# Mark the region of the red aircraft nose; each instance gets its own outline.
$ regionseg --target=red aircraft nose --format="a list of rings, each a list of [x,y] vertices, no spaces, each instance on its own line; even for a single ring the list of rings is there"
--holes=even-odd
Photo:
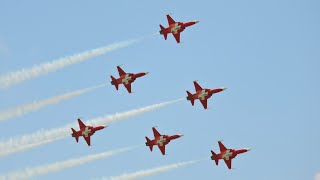
[[[171,136],[172,141],[174,139],[175,139],[179,138],[183,136],[182,134],[179,134]]]
[[[99,130],[101,130],[105,128],[106,127],[108,126],[99,126],[94,129]]]
[[[218,88],[219,92],[225,91],[227,88],[223,87],[222,88]]]
[[[238,154],[244,153],[250,151],[252,149],[248,148],[245,148],[237,150]]]
[[[135,75],[136,78],[144,76],[150,73],[148,72],[142,72],[144,73],[139,73]]]
[[[218,88],[211,90],[211,93],[215,94],[213,93],[218,93],[223,91],[227,89],[228,88]]]

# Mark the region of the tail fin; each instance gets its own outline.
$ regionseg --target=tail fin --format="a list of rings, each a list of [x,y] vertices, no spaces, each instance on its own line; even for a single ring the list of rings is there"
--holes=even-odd
[[[118,90],[118,88],[119,84],[118,84],[116,79],[112,76],[110,76],[112,80],[111,83],[113,86],[114,84],[117,90]]]
[[[151,140],[147,137],[145,137],[147,142],[146,143],[147,146],[149,146],[151,152],[153,149],[153,145],[151,144]]]
[[[216,154],[212,151],[211,152],[212,154],[211,159],[215,161],[216,165],[218,165],[219,160]]]
[[[76,131],[72,128],[71,129],[73,133],[72,132],[72,137],[75,137],[77,143],[79,139],[79,137]]]
[[[167,40],[167,35],[168,35],[164,27],[160,24],[160,29],[161,27],[160,34],[163,34],[164,35],[164,39]]]
[[[194,105],[194,99],[192,95],[189,91],[186,91],[188,95],[187,100],[190,100],[192,105],[193,107]]]

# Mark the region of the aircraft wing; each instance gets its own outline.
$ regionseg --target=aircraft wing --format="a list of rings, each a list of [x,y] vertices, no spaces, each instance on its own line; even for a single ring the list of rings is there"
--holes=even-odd
[[[78,122],[80,129],[82,129],[86,127],[84,123],[82,122],[80,118],[79,117]]]
[[[223,145],[221,141],[218,142],[219,146],[221,152],[227,150],[227,148]]]
[[[90,142],[90,137],[92,136],[86,136],[88,137],[84,136],[83,136],[89,147],[91,145]]]
[[[224,160],[229,169],[233,168],[231,167],[232,165],[232,160],[230,159],[228,160]]]
[[[131,93],[131,83],[126,84],[124,83],[123,83],[128,92]]]
[[[169,26],[172,24],[173,24],[177,23],[169,16],[171,15],[167,15],[167,18]]]
[[[126,75],[126,72],[122,70],[120,66],[117,66],[118,72],[120,76]]]
[[[162,146],[158,145],[159,148],[162,154],[165,155],[165,145]]]
[[[205,109],[207,109],[207,99],[203,100],[200,100],[200,101]]]
[[[152,129],[153,131],[154,137],[156,138],[162,135],[153,127]],[[160,147],[159,146],[159,148],[160,148]]]
[[[202,90],[203,89],[195,80],[194,82],[195,90],[198,91]]]
[[[178,44],[179,42],[180,44],[180,32],[176,32],[178,33],[173,33],[173,35],[175,38]]]

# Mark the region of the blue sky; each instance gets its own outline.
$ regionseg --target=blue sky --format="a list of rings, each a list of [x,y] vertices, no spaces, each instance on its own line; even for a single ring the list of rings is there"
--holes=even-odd
[[[218,94],[209,100],[209,110],[204,111],[199,102],[193,107],[186,101],[118,123],[112,124],[106,129],[95,134],[92,140],[93,147],[88,148],[82,139],[78,145],[72,137],[25,152],[2,158],[0,164],[0,173],[9,171],[118,148],[144,143],[144,136],[152,136],[151,126],[157,126],[161,133],[169,134],[182,133],[184,137],[170,143],[167,148],[168,156],[162,156],[158,150],[152,153],[146,147],[104,160],[94,162],[86,165],[43,177],[44,179],[71,178],[86,179],[94,177],[114,175],[182,161],[202,158],[210,156],[210,150],[218,151],[217,140],[223,139],[226,146],[231,148],[252,147],[252,151],[238,156],[233,162],[234,170],[229,171],[222,162],[217,168],[212,161],[208,160],[187,168],[174,171],[152,177],[152,179],[239,179],[289,179],[293,180],[312,179],[319,170],[320,159],[317,152],[320,147],[319,117],[320,87],[319,81],[320,35],[320,2],[315,0],[225,1],[93,1],[58,1],[50,2],[36,1],[20,2],[12,1],[2,2],[0,8],[0,75],[16,70],[115,42],[145,35],[149,35],[159,31],[159,24],[167,25],[165,14],[170,13],[176,21],[200,20],[200,23],[185,30],[181,35],[181,44],[177,45],[171,34],[165,42],[162,36],[157,36],[132,46],[18,85],[0,92],[0,110],[78,89],[100,84],[106,82],[106,87],[45,109],[1,124],[1,139],[33,132],[37,130],[58,127],[76,120],[79,116],[86,120],[100,116],[187,96],[185,90],[195,91],[191,81],[196,80],[204,87],[212,88],[223,86],[229,90]],[[137,80],[133,86],[134,94],[129,95],[122,86],[118,92],[109,83],[109,75],[117,75],[116,66],[122,64],[125,71],[132,72],[149,71],[149,75]]]

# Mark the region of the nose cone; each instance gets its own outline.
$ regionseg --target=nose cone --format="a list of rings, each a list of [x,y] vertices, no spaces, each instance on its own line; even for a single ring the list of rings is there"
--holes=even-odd
[[[143,74],[140,76],[144,76],[150,73],[148,72],[144,72],[140,74]]]
[[[144,76],[150,73],[148,72],[144,72],[139,74],[141,75],[139,76]]]
[[[107,127],[108,126],[100,126],[96,127],[96,130],[101,130]]]
[[[137,78],[144,76],[150,73],[148,72],[140,72],[142,73],[135,74],[134,77]]]
[[[251,150],[251,148],[245,148],[245,149],[247,152]]]
[[[185,136],[182,134],[178,134],[179,137]]]
[[[199,21],[195,21],[195,24],[199,23]]]

